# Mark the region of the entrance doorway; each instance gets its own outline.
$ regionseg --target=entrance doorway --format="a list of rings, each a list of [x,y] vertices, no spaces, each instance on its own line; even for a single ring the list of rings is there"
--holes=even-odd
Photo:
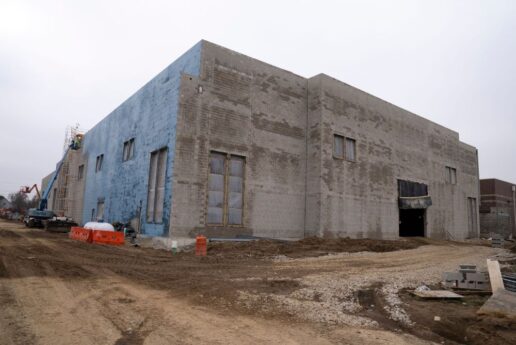
[[[425,209],[399,209],[399,237],[425,237]]]

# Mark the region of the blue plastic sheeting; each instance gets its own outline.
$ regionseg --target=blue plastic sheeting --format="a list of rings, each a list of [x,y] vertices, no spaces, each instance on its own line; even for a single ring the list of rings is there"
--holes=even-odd
[[[86,180],[84,193],[83,222],[87,222],[95,217],[98,200],[104,200],[104,222],[126,222],[138,216],[138,211],[141,206],[141,233],[152,236],[163,236],[168,234],[172,197],[172,181],[173,172],[181,74],[199,76],[202,44],[202,40],[174,62],[123,103],[87,133],[83,141],[83,151],[87,158]],[[146,214],[150,156],[152,151],[167,147],[166,180],[162,222],[146,222]],[[134,156],[130,159],[123,162],[123,152],[124,142],[134,138]],[[104,154],[102,170],[95,172],[96,156]]]

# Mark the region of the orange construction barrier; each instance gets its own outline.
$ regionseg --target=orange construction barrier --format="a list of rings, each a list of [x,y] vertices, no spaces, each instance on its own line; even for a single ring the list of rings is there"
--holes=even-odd
[[[113,231],[93,230],[92,233],[93,231],[92,239],[93,243],[113,245],[122,245],[125,243],[125,239],[124,232]]]
[[[85,242],[90,243],[92,243],[92,230],[87,229],[80,227],[72,227],[69,233],[69,238],[76,240]]]
[[[198,256],[206,256],[207,254],[207,239],[205,236],[201,235],[196,237],[196,244],[195,255]]]

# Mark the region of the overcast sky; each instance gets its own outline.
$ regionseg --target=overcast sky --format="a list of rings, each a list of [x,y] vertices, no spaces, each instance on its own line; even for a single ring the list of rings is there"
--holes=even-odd
[[[0,195],[15,191],[22,185],[40,183],[43,176],[51,172],[62,153],[66,127],[77,123],[86,130],[92,127],[150,79],[202,38],[307,77],[322,72],[459,132],[462,140],[479,148],[481,178],[493,177],[516,182],[516,11],[516,1],[278,1],[106,1],[12,1],[0,0]]]

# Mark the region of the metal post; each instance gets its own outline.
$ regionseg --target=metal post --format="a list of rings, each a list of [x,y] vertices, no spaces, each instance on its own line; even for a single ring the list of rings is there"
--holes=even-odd
[[[512,216],[513,228],[512,237],[515,238],[516,238],[516,186],[514,185],[512,186],[513,200],[513,218]]]

